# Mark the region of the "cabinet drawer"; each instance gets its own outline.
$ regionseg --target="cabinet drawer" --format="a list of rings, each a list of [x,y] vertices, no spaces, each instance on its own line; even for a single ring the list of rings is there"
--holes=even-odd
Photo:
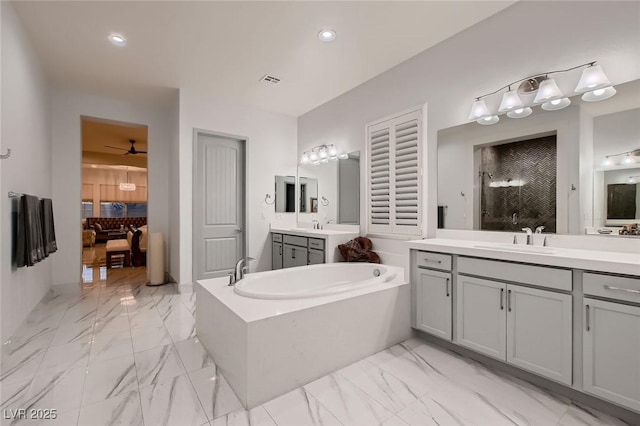
[[[452,263],[451,255],[442,254],[429,252],[417,251],[416,262],[417,266],[422,267],[445,270],[450,271]]]
[[[272,235],[272,241],[275,242],[280,242],[280,244],[283,240],[283,238],[282,234],[278,234],[274,233]]]
[[[306,248],[308,243],[307,242],[307,237],[303,237],[291,235],[284,235],[284,242],[285,244],[294,245]]]
[[[549,288],[559,290],[572,291],[572,271],[567,269],[561,269],[549,267],[512,263],[482,259],[463,257],[458,257],[458,272],[461,273],[526,284]]]
[[[640,279],[634,278],[611,276],[602,274],[590,273],[584,273],[583,278],[583,293],[586,295],[592,295],[614,299],[622,300],[640,303]]]
[[[324,241],[323,239],[309,238],[308,241],[308,247],[311,249],[324,250]]]

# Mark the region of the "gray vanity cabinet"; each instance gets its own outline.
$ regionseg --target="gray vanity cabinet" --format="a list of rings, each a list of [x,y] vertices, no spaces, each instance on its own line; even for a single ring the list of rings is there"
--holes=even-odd
[[[451,274],[438,271],[423,269],[416,270],[416,328],[450,341],[452,338],[452,313],[451,290]]]
[[[283,267],[283,247],[282,243],[275,242],[273,243],[272,252],[272,269],[282,269]]]
[[[304,266],[308,264],[308,249],[304,247],[292,245],[285,243],[283,253],[283,268],[289,268],[293,267]]]
[[[572,295],[505,283],[497,281],[457,275],[457,343],[461,345],[570,386],[572,382]]]
[[[456,323],[457,339],[456,343],[500,360],[506,360],[506,295],[507,285],[501,282],[458,275],[457,280],[457,314]]]
[[[325,263],[324,260],[325,255],[324,250],[312,249],[310,248],[308,252],[308,265],[314,265],[321,264]]]

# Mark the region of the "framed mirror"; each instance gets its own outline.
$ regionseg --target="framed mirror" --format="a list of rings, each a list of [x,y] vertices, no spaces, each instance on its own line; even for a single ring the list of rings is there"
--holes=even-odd
[[[360,210],[360,152],[350,152],[347,157],[318,164],[301,164],[298,168],[299,192],[298,221],[303,222],[308,222],[314,219],[324,223],[359,224]]]
[[[296,213],[296,176],[275,176],[275,212],[280,213]]]

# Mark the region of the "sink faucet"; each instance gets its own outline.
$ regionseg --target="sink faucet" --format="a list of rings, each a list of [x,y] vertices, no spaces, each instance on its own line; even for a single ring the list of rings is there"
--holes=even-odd
[[[313,229],[319,229],[319,221],[314,219],[313,221],[312,219]]]
[[[229,273],[230,281],[229,286],[233,286],[237,282],[243,279],[246,272],[247,272],[248,268],[246,265],[246,262],[256,260],[250,256],[245,258],[240,258],[236,264],[235,269],[233,273]]]
[[[526,232],[527,237],[526,240],[526,244],[529,245],[533,245],[533,231],[528,227],[524,228],[522,228],[522,231]]]
[[[535,234],[542,234],[542,232],[545,228],[545,226],[537,226],[535,230]]]

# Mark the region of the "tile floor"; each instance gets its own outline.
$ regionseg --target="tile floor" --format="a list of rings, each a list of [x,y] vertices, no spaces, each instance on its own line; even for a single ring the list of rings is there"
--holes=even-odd
[[[381,352],[284,395],[249,411],[245,410],[196,337],[194,316],[195,302],[193,293],[177,294],[172,286],[149,287],[122,279],[116,287],[103,282],[65,293],[52,291],[32,313],[14,336],[2,346],[1,379],[1,408],[58,409],[57,421],[13,421],[2,418],[2,424],[93,425],[212,425],[295,426],[318,425],[382,425],[386,426],[429,425],[625,425],[621,421],[571,402],[504,373],[490,370],[480,364],[414,339]]]

